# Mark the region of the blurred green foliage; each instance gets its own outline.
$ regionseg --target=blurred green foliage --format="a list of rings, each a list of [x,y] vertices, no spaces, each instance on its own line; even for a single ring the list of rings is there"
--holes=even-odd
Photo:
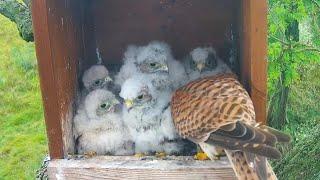
[[[320,146],[319,142],[320,118],[320,70],[320,31],[319,27],[320,23],[320,0],[269,0],[269,13],[268,17],[269,27],[269,59],[268,78],[269,100],[269,106],[268,119],[271,126],[284,130],[292,135],[293,139],[291,145],[279,146],[284,155],[283,159],[279,161],[273,161],[274,169],[279,178],[284,180],[299,179],[320,179]]]
[[[0,15],[0,22],[1,26],[0,31],[0,138],[0,179],[34,179],[36,170],[39,166],[43,158],[47,152],[47,146],[43,116],[43,112],[39,87],[39,83],[36,64],[36,60],[33,43],[27,43],[20,37],[15,24],[10,21],[6,18]]]

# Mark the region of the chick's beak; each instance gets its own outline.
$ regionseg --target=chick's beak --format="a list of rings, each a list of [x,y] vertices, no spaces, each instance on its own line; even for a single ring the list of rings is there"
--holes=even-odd
[[[169,69],[167,65],[162,65],[161,68],[161,70],[165,72],[169,72]]]
[[[133,106],[133,101],[131,100],[125,100],[125,104],[128,110],[130,110]]]
[[[201,72],[203,72],[201,71],[205,68],[205,64],[203,63],[198,63],[197,66],[198,71]]]
[[[106,82],[112,82],[113,81],[111,77],[109,76],[108,75],[105,79]]]

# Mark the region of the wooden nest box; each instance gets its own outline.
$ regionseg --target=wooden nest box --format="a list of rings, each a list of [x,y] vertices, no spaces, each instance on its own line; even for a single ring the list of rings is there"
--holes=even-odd
[[[217,49],[219,55],[224,59],[234,58],[232,68],[237,73],[253,99],[258,121],[265,122],[266,118],[266,97],[267,29],[267,0],[122,0],[32,0],[33,21],[40,78],[45,114],[51,161],[49,165],[49,175],[52,179],[81,177],[91,179],[107,178],[124,179],[149,179],[153,178],[182,179],[233,179],[234,175],[230,165],[223,160],[215,162],[207,161],[203,162],[195,161],[189,158],[178,157],[172,160],[149,160],[141,161],[133,157],[96,157],[92,159],[80,160],[64,160],[68,153],[74,153],[74,141],[72,135],[72,120],[76,109],[75,100],[81,86],[80,79],[84,70],[101,60],[107,66],[121,64],[122,57],[127,45],[132,44],[144,45],[153,40],[159,40],[164,41],[171,45],[175,58],[180,59],[197,46],[211,45]]]

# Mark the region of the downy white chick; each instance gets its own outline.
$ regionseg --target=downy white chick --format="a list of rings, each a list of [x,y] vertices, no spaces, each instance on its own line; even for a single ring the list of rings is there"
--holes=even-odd
[[[131,134],[135,142],[135,152],[138,153],[166,152],[168,154],[176,153],[180,151],[181,147],[176,143],[166,143],[166,142],[178,140],[178,137],[171,117],[170,102],[170,91],[163,91],[160,93],[153,85],[150,78],[143,75],[138,75],[126,80],[123,84],[121,89],[120,96],[125,100],[126,108],[123,112],[123,118],[125,123],[128,127]]]
[[[94,65],[92,66],[84,72],[82,79],[83,84],[85,88],[88,92],[93,90],[98,89],[107,88],[110,82],[112,82],[112,80],[106,67],[102,65]]]
[[[121,111],[122,113],[122,106],[116,98],[114,94],[107,90],[102,89],[98,89],[89,93],[85,99],[84,103],[78,111],[74,119],[74,135],[76,142],[77,153],[82,154],[89,152],[95,152],[99,155],[130,155],[134,154],[134,150],[133,143],[130,136],[127,128],[124,124],[122,118]]]
[[[119,74],[116,76],[115,83],[121,85],[125,82],[124,81],[134,75],[143,74],[148,75],[152,79],[153,83],[157,89],[163,89],[164,87],[171,88],[175,88],[185,83],[186,79],[186,76],[184,68],[182,64],[174,59],[171,53],[170,47],[165,43],[157,41],[154,41],[145,46],[139,47],[133,46],[129,46],[125,54],[124,63],[120,70]]]
[[[218,57],[216,52],[214,48],[210,47],[205,47],[203,48],[199,47],[190,52],[190,53],[185,60],[185,69],[190,81],[200,78],[201,78],[221,73],[226,73],[231,72],[230,68]]]

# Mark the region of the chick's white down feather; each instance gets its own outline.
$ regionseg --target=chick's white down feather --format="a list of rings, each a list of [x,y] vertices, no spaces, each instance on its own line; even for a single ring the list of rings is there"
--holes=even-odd
[[[123,63],[124,63],[121,67],[120,71],[119,72],[115,77],[115,84],[119,85],[121,86],[124,82],[125,80],[129,78],[133,75],[139,73],[139,72],[135,64],[136,60],[138,54],[141,49],[142,48],[134,45],[129,45],[127,48],[127,49],[124,54]]]
[[[169,154],[176,152],[179,152],[179,147],[174,145],[170,148],[166,148],[164,145],[165,140],[173,140],[178,138],[178,137],[171,118],[171,114],[169,105],[170,99],[170,91],[166,91],[160,92],[156,90],[148,76],[138,75],[126,80],[122,86],[120,95],[123,99],[130,100],[134,102],[137,98],[142,92],[147,92],[151,99],[140,104],[137,102],[136,104],[134,103],[132,109],[124,109],[123,113],[123,117],[124,121],[128,126],[131,134],[134,139],[135,143],[135,151],[139,153],[144,152],[164,151]]]
[[[117,100],[113,94],[109,91],[102,89],[98,89],[93,91],[88,94],[84,101],[84,105],[80,106],[74,119],[74,136],[77,141],[77,149],[78,153],[82,154],[86,152],[92,151],[97,152],[98,155],[104,155],[108,154],[113,155],[130,155],[134,153],[132,141],[127,128],[124,124],[122,119],[121,110],[115,111],[106,112],[103,114],[97,114],[99,106],[104,103],[112,103],[115,105]]]
[[[111,79],[108,69],[103,65],[94,65],[85,71],[82,77],[82,82],[84,86],[84,88],[79,95],[79,96],[77,99],[77,104],[81,106],[81,102],[83,102],[85,98],[89,93],[89,92],[94,90],[97,89],[108,89]]]
[[[218,57],[215,49],[211,47],[198,47],[190,52],[190,56],[185,60],[185,70],[188,76],[190,82],[191,81],[200,78],[201,78],[222,73],[229,73],[232,71],[231,70],[226,63],[225,63]],[[213,67],[209,67],[204,71],[200,72],[200,71],[196,69],[196,65],[200,63],[207,66],[206,62],[208,59],[210,55],[212,55],[215,61],[216,65]],[[194,66],[193,68],[191,64],[193,60],[194,62]]]
[[[92,66],[84,72],[82,79],[83,84],[85,88],[89,90],[89,89],[94,88],[93,86],[97,80],[105,80],[106,77],[109,77],[109,72],[105,66],[101,65],[94,65]]]
[[[121,68],[119,73],[116,77],[115,82],[117,84],[122,85],[124,81],[134,75],[143,74],[150,76],[155,80],[155,84],[157,88],[170,87],[176,88],[185,83],[186,79],[186,74],[182,64],[174,59],[171,52],[170,46],[166,43],[157,41],[153,41],[147,45],[139,47],[135,46],[129,46],[125,53],[124,60],[124,64]],[[158,72],[148,73],[142,69],[140,65],[144,63],[152,63],[154,62],[162,63],[166,65],[168,69],[168,73],[160,73]],[[166,77],[162,79],[164,81],[157,82],[157,78],[154,77],[159,76]]]

